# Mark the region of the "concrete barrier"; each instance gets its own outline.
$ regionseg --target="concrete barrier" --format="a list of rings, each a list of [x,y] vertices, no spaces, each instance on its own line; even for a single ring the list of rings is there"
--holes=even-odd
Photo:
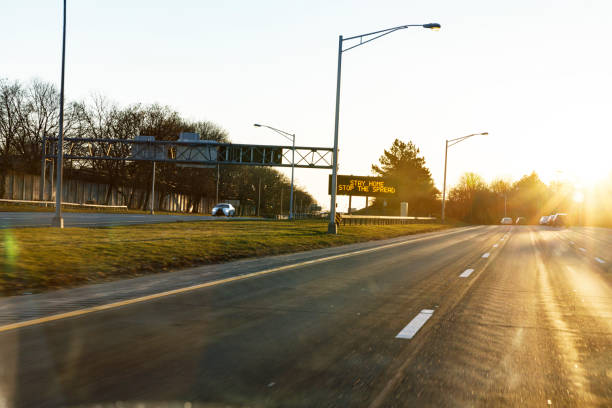
[[[86,204],[72,203],[62,202],[63,207],[89,208],[93,209],[108,210],[122,210],[127,212],[128,208],[124,205],[108,205]],[[0,199],[0,203],[13,204],[21,205],[20,204],[36,205],[48,207],[55,207],[55,201],[42,201],[26,200],[22,200]]]

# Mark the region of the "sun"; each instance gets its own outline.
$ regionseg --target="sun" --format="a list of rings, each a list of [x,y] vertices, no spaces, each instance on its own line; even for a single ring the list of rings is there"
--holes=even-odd
[[[573,195],[573,201],[577,203],[582,203],[584,200],[584,193],[583,193],[580,191],[575,191]]]

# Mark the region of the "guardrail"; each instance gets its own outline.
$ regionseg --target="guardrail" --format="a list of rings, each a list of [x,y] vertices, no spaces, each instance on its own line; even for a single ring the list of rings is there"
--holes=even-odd
[[[70,203],[66,202],[62,202],[62,207],[70,207],[85,208],[98,209],[123,210],[127,211],[128,209],[126,205],[108,205],[88,204]],[[44,201],[26,200],[22,200],[0,199],[0,203],[19,204],[25,204],[45,206],[45,207],[50,206],[55,207],[55,201]]]
[[[341,221],[342,225],[358,225],[369,224],[384,225],[403,224],[426,223],[434,222],[437,218],[433,217],[412,217],[390,216],[377,216],[355,215],[342,214]]]

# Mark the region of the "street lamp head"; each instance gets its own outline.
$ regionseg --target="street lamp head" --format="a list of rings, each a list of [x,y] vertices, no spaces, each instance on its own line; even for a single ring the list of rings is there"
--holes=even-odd
[[[422,24],[423,28],[426,28],[431,29],[436,31],[440,29],[441,27],[441,25],[437,23],[430,23],[426,24]]]
[[[488,132],[484,132],[482,133],[480,134],[482,135],[488,135]]]
[[[262,127],[262,125],[260,124],[255,123],[254,126],[257,127]]]

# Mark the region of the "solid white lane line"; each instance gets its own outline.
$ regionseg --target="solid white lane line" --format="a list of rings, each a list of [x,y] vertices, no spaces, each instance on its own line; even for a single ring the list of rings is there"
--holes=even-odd
[[[602,259],[598,257],[595,257],[595,260],[600,263],[603,264],[606,262]]]
[[[586,252],[586,249],[585,249],[581,247],[582,248],[579,248],[580,251],[585,252]]]
[[[488,258],[490,255],[490,253],[486,252],[488,253],[483,254],[482,257],[483,258]]]
[[[459,275],[460,277],[465,278],[469,277],[474,271],[474,269],[466,269],[463,273]]]
[[[427,309],[423,309],[416,317],[411,320],[409,324],[404,327],[398,334],[395,338],[408,339],[412,339],[420,329],[429,319],[433,314],[435,310]]]
[[[493,247],[496,248],[498,247],[498,244],[494,244]]]

